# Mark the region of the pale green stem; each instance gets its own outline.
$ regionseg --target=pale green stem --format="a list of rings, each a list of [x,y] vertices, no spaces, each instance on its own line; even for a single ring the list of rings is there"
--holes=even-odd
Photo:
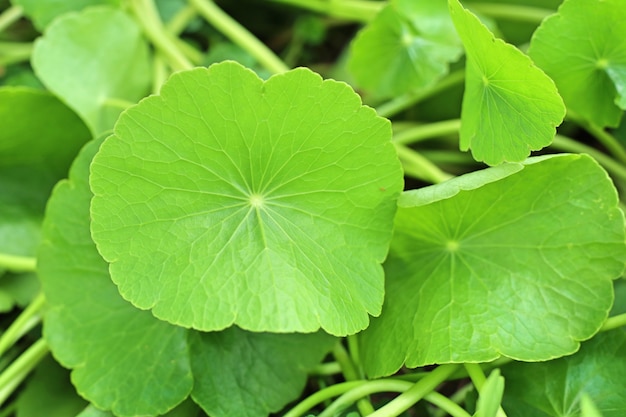
[[[411,407],[420,400],[433,391],[453,373],[460,366],[456,364],[445,364],[436,368],[423,378],[414,384],[406,391],[401,394],[393,400],[369,416],[372,417],[394,417],[399,415]]]
[[[351,381],[332,385],[316,392],[305,399],[282,416],[285,417],[299,417],[305,414],[308,410],[325,401],[343,394],[348,391],[357,387],[369,383],[366,381]]]
[[[175,15],[172,18],[165,26],[167,32],[175,36],[180,35],[187,27],[192,20],[197,16],[197,12],[195,8],[188,5],[184,7]]]
[[[461,120],[459,119],[436,122],[417,126],[401,131],[393,136],[393,142],[404,145],[417,142],[423,140],[453,134],[458,134],[461,126]]]
[[[390,380],[378,380],[370,381],[364,384],[354,388],[342,395],[320,414],[318,417],[331,417],[337,415],[343,410],[355,403],[358,400],[372,394],[380,392],[405,392],[415,385],[406,381],[388,379]],[[367,415],[373,415],[372,413]]]
[[[486,377],[483,370],[479,364],[473,363],[465,363],[464,366],[467,371],[470,378],[473,384],[480,393],[481,390],[486,381]],[[504,411],[500,405],[497,415],[497,417],[507,417]]]
[[[570,120],[583,128],[600,142],[617,160],[623,164],[626,164],[626,150],[619,141],[608,132],[585,119],[575,112],[568,108],[567,110],[566,119]]]
[[[44,339],[40,339],[25,351],[0,374],[0,406],[5,402],[19,385],[49,352],[49,348]]]
[[[109,97],[102,101],[103,106],[112,107],[124,110],[125,109],[136,104],[136,103],[121,98]]]
[[[9,270],[15,272],[32,272],[36,271],[36,258],[32,257],[21,256],[8,254],[0,253],[0,268]]]
[[[251,55],[265,68],[272,73],[276,74],[288,71],[289,69],[277,55],[244,27],[218,7],[212,0],[189,0],[189,2],[206,21],[237,45],[246,51]]]
[[[7,329],[0,337],[0,356],[2,355],[18,340],[35,326],[40,323],[41,319],[40,313],[45,303],[45,296],[40,292],[32,301],[11,324]]]
[[[325,376],[334,375],[342,373],[341,365],[337,362],[329,362],[327,363],[323,363],[318,365],[312,370],[311,370],[310,374],[316,376]]]
[[[193,68],[193,65],[178,47],[177,43],[171,38],[164,28],[153,0],[128,0],[134,14],[141,26],[145,34],[152,43],[164,56],[168,61],[169,64],[175,71],[179,71]]]
[[[471,417],[471,415],[465,410],[455,402],[449,398],[435,391],[433,391],[425,396],[424,399],[429,402],[438,407],[444,412],[453,417]]]
[[[167,79],[169,75],[166,65],[161,55],[157,54],[153,60],[153,75],[152,94],[158,94],[163,84]]]
[[[462,83],[465,77],[465,70],[458,70],[449,74],[431,87],[423,90],[407,93],[406,93],[376,107],[378,115],[389,118],[406,109],[428,98],[437,94],[446,89],[459,84]]]
[[[435,184],[443,182],[454,177],[453,175],[445,172],[431,162],[416,151],[401,144],[395,144],[396,149],[398,156],[402,163],[405,173],[418,179]]]
[[[4,31],[23,16],[23,10],[21,6],[14,6],[16,5],[10,7],[3,11],[0,15],[0,32]]]
[[[25,62],[29,60],[31,56],[33,48],[33,43],[13,42],[0,42],[0,65],[8,65],[16,63]]]
[[[611,330],[624,326],[626,326],[626,313],[625,313],[623,314],[622,314],[611,317],[608,318],[603,325],[600,330],[602,332]]]
[[[467,6],[473,11],[493,18],[532,23],[537,24],[541,23],[545,18],[555,13],[557,11],[551,9],[511,4],[487,3],[478,3],[468,2]]]
[[[276,3],[280,3],[298,7],[317,12],[331,17],[366,23],[372,21],[374,18],[387,3],[378,1],[356,0],[268,0]]]
[[[356,381],[361,380],[355,366],[347,352],[343,346],[342,342],[338,340],[333,350],[333,355],[335,359],[340,365],[346,381]],[[357,406],[361,415],[368,415],[374,412],[374,408],[368,399],[358,400]]]

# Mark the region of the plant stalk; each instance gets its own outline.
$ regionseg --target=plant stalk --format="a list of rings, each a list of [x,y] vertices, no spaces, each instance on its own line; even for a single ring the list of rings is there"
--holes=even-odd
[[[468,3],[468,7],[473,11],[493,18],[537,24],[539,24],[547,17],[555,13],[557,11],[551,9],[511,4],[485,3]]]
[[[385,2],[362,0],[268,0],[277,3],[282,3],[320,13],[331,17],[366,23],[371,22],[386,4]]]
[[[11,395],[18,386],[49,352],[49,347],[44,339],[40,339],[25,351],[0,374],[0,405],[2,405]]]
[[[43,293],[39,293],[32,301],[11,324],[7,329],[0,337],[0,356],[4,355],[5,352],[26,333],[29,331],[41,321],[40,312],[45,304],[45,298]]]
[[[4,31],[23,16],[23,7],[15,5],[10,7],[3,11],[0,15],[0,32]]]
[[[16,255],[4,254],[0,253],[0,267],[14,272],[32,272],[36,271],[36,258],[32,257],[20,256]]]

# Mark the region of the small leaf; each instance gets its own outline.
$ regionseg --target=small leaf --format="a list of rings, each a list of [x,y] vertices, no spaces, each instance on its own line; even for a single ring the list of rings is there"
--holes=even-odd
[[[458,59],[463,51],[447,10],[446,0],[394,0],[377,15],[375,19],[359,32],[352,44],[348,67],[359,85],[381,97],[389,97],[410,91],[422,89],[431,85],[448,72],[448,64]]]
[[[460,134],[460,150],[471,149],[473,157],[490,165],[496,165],[504,161],[519,162],[528,157],[531,151],[540,149],[550,144],[555,136],[555,127],[561,123],[565,114],[565,107],[553,81],[532,63],[530,59],[518,49],[495,37],[472,13],[462,7],[458,0],[449,0],[450,14],[464,45],[467,57],[465,90],[462,107],[462,124]]]
[[[43,290],[49,307],[44,318],[44,335],[55,357],[66,367],[73,368],[72,380],[80,394],[102,409],[111,409],[118,416],[152,415],[165,413],[187,397],[192,387],[192,378],[187,352],[186,331],[155,319],[151,314],[136,309],[120,297],[108,274],[108,265],[101,259],[91,239],[89,231],[89,204],[91,196],[87,180],[89,164],[102,140],[87,145],[78,157],[70,173],[70,180],[59,182],[49,201],[43,227],[43,241],[39,251],[38,268]]]
[[[532,58],[555,82],[563,99],[569,108],[590,121],[600,126],[617,126],[626,107],[626,18],[626,9],[623,0],[564,0],[557,13],[545,19],[533,36],[528,53]]]
[[[120,113],[130,103],[136,102],[148,92],[151,70],[149,65],[147,44],[142,37],[140,29],[133,19],[120,10],[100,6],[87,9],[78,13],[71,13],[61,17],[50,24],[44,35],[36,41],[32,58],[32,64],[37,75],[49,90],[58,96],[79,114],[95,135],[112,128]]]
[[[500,370],[496,369],[491,373],[482,387],[480,393],[477,403],[476,413],[473,415],[476,417],[496,417],[501,405],[504,389],[504,379],[500,374]]]
[[[626,335],[621,328],[608,332],[601,333],[582,345],[580,351],[574,355],[543,363],[514,363],[501,368],[507,382],[507,389],[504,395],[503,405],[508,417],[561,417],[570,416],[593,417],[623,417],[626,413]]]
[[[616,191],[606,173],[589,156],[562,155],[529,159],[523,164],[503,165],[457,178],[445,183],[405,193],[400,199],[390,254],[385,264],[386,278],[386,301],[382,313],[362,335],[364,363],[369,376],[390,375],[405,363],[409,368],[430,364],[491,361],[502,355],[525,361],[546,360],[576,352],[580,341],[590,338],[604,322],[613,300],[612,280],[623,272],[626,253],[623,213],[618,209]]]
[[[89,6],[93,6],[103,4],[109,4],[113,6],[118,6],[121,0],[12,0],[12,3],[17,6],[21,6],[25,15],[29,17],[33,22],[37,29],[41,31],[53,20],[57,17],[69,12],[81,10]]]
[[[216,417],[238,416],[243,417],[263,417],[280,410],[288,403],[298,398],[304,388],[308,372],[319,363],[337,341],[333,338],[321,332],[313,334],[275,334],[246,332],[235,326],[221,332],[206,333],[192,332],[190,336],[190,355],[195,381],[192,397],[209,415]]]
[[[155,317],[198,330],[220,330],[235,324],[247,330],[281,332],[313,332],[321,327],[335,335],[352,334],[368,326],[368,314],[379,315],[383,299],[383,272],[380,264],[387,254],[398,195],[402,187],[402,172],[390,138],[389,122],[362,105],[357,95],[344,83],[325,81],[304,67],[263,81],[251,71],[232,61],[176,74],[162,87],[161,95],[150,97],[122,114],[113,135],[104,142],[91,167],[93,236],[103,257],[110,262],[110,273],[121,294],[141,309],[151,309]]]

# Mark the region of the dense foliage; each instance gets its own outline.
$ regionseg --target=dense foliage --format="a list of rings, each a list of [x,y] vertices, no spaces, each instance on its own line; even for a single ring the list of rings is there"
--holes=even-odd
[[[626,189],[626,0],[597,0],[460,2],[456,0],[221,0],[4,0],[0,10],[0,322],[0,416],[37,417],[168,416],[172,417],[297,416],[614,417],[626,415],[626,313],[624,193]]]

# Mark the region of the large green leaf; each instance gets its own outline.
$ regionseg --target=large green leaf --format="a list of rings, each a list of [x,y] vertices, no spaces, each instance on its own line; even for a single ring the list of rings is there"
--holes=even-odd
[[[553,78],[565,102],[569,108],[599,126],[617,126],[626,107],[626,24],[626,8],[623,0],[565,0],[555,15],[549,17],[542,23],[533,36],[529,50],[529,54],[536,63]]]
[[[0,132],[0,254],[23,256],[33,256],[40,237],[40,224],[47,199],[55,183],[66,176],[70,163],[80,148],[90,137],[88,130],[75,113],[57,99],[48,93],[34,89],[19,87],[2,87],[0,91],[0,118],[2,125]]]
[[[120,10],[101,6],[86,9],[78,13],[67,14],[57,19],[48,26],[44,36],[36,41],[32,57],[32,64],[38,76],[46,86],[79,114],[95,135],[112,128],[120,112],[130,103],[136,102],[148,92],[151,76],[151,70],[149,65],[147,44],[142,37],[141,30],[134,20]]]
[[[91,196],[87,180],[89,164],[101,141],[90,143],[79,155],[70,173],[70,180],[59,183],[49,201],[43,228],[43,239],[38,258],[39,275],[49,308],[44,318],[44,335],[54,355],[64,366],[72,368],[72,380],[80,394],[102,409],[111,409],[118,416],[154,415],[166,412],[187,397],[192,387],[192,379],[187,350],[186,331],[155,319],[151,314],[136,309],[121,298],[108,274],[108,266],[99,255],[89,233],[89,204]]]
[[[400,200],[389,258],[386,262],[386,300],[382,315],[373,321],[362,337],[367,372],[373,376],[392,374],[404,364],[411,367],[437,363],[490,361],[501,355],[527,361],[545,360],[575,352],[581,340],[590,338],[605,320],[613,300],[612,280],[622,273],[626,259],[623,213],[618,209],[616,192],[606,173],[588,156],[561,155],[530,159],[522,164],[508,164],[466,175],[442,184],[405,193]]]
[[[162,87],[161,95],[148,98],[122,114],[113,135],[105,141],[91,166],[92,208],[92,234],[100,252],[110,263],[110,272],[122,295],[135,305],[173,323],[202,330],[218,330],[237,324],[246,330],[282,332],[313,332],[321,327],[334,335],[352,334],[368,326],[368,314],[379,315],[383,300],[383,271],[380,264],[387,254],[398,195],[402,186],[402,171],[390,140],[390,125],[370,108],[362,106],[358,96],[344,83],[325,81],[304,67],[263,81],[251,71],[232,61],[176,74]]]
[[[360,32],[353,42],[350,55],[349,68],[359,85],[383,97],[396,95],[409,91],[428,87],[448,72],[448,64],[460,57],[462,50],[447,9],[446,0],[393,0]]]
[[[467,56],[465,90],[462,107],[462,125],[460,133],[460,146],[462,150],[471,149],[473,157],[490,165],[496,165],[504,161],[517,162],[524,160],[532,150],[538,150],[550,144],[555,136],[555,127],[561,123],[565,114],[565,107],[553,81],[532,63],[530,59],[515,47],[495,38],[476,16],[462,7],[458,0],[449,0],[450,13],[466,51]]]
[[[321,332],[310,334],[282,334],[254,333],[243,331],[235,326],[221,332],[206,333],[192,332],[190,336],[190,355],[195,381],[192,397],[210,415],[216,417],[264,417],[283,408],[286,404],[298,398],[304,387],[307,377],[307,372],[319,363],[337,340]]]
[[[600,334],[584,344],[575,355],[544,363],[517,363],[506,366],[502,370],[508,382],[504,397],[503,405],[508,417],[568,417],[581,416],[581,409],[585,408],[583,398],[588,396],[603,417],[623,417],[626,412],[626,336],[622,329]]]
[[[87,7],[102,4],[119,5],[120,0],[12,0],[12,4],[21,6],[26,16],[28,16],[39,30],[43,30],[49,23],[57,17],[69,12],[82,10]]]

